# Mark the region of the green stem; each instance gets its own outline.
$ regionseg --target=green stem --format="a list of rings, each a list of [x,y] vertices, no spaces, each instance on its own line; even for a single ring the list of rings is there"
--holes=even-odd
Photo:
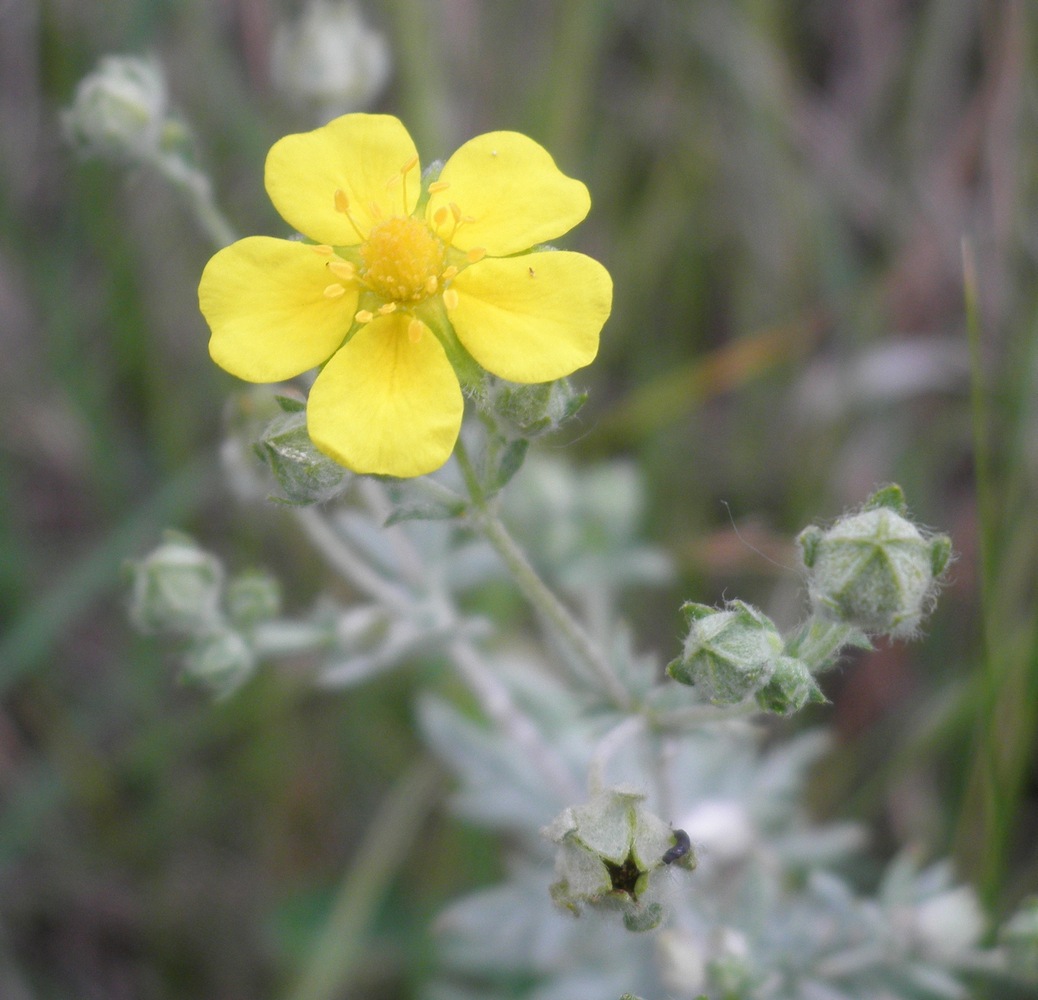
[[[997,631],[995,533],[999,522],[995,496],[988,405],[976,264],[971,243],[962,241],[964,304],[971,368],[971,398],[975,484],[978,513],[977,542],[979,557],[981,619],[979,629],[979,651],[983,674],[982,707],[978,717],[978,750],[972,777],[973,816],[968,820],[960,818],[960,843],[967,844],[971,862],[979,869],[977,876],[981,894],[988,906],[996,903],[1009,823],[1018,792],[1007,771],[1001,731],[1006,712],[999,709],[1005,696],[1005,677],[1000,659],[992,654],[991,638]],[[988,719],[999,719],[999,726],[991,727]]]
[[[213,194],[211,181],[207,175],[185,163],[173,153],[152,158],[153,165],[186,199],[199,226],[216,249],[221,249],[238,239],[235,230],[217,205]]]
[[[812,615],[799,631],[786,645],[786,654],[797,658],[804,662],[812,674],[817,674],[832,667],[840,650],[851,644],[860,645],[866,641],[859,629],[841,622],[829,621]]]
[[[618,707],[629,710],[632,706],[631,696],[615,674],[604,654],[553,592],[542,580],[499,518],[490,509],[466,449],[459,439],[455,454],[473,502],[470,512],[471,521],[502,559],[522,593],[580,662],[602,683],[610,698]]]
[[[352,993],[349,981],[361,952],[366,929],[395,872],[409,861],[409,848],[421,832],[423,821],[438,798],[442,783],[442,769],[429,759],[422,759],[397,783],[381,806],[369,828],[340,887],[331,912],[295,986],[288,993],[289,1000],[331,1000]]]

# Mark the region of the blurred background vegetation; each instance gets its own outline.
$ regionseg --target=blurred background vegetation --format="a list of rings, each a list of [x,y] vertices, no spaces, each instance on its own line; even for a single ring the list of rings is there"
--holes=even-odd
[[[666,599],[635,594],[630,608],[643,647],[674,655],[681,598],[755,600],[788,626],[799,614],[792,534],[861,501],[877,483],[900,481],[920,518],[951,533],[959,558],[925,641],[850,659],[825,687],[833,701],[797,724],[834,724],[839,743],[811,787],[819,815],[862,817],[875,830],[878,856],[908,842],[925,858],[950,852],[996,916],[1038,888],[1038,783],[1034,735],[1038,699],[1035,349],[1038,344],[1038,96],[1034,10],[1022,0],[633,0],[623,2],[480,4],[465,0],[370,0],[362,10],[388,40],[394,72],[369,108],[401,115],[427,162],[481,131],[508,127],[530,133],[593,192],[593,214],[566,242],[603,260],[614,275],[617,299],[597,363],[577,378],[592,395],[565,453],[577,461],[630,457],[645,469],[652,501],[646,532],[676,555],[681,582]],[[168,651],[133,635],[125,622],[124,559],[144,553],[167,524],[189,531],[239,569],[254,562],[277,568],[299,608],[321,586],[324,571],[281,510],[242,512],[222,482],[217,461],[222,407],[236,383],[210,363],[194,289],[211,247],[158,176],[77,159],[63,140],[58,113],[104,53],[154,53],[230,218],[243,234],[284,232],[262,189],[262,159],[275,138],[319,123],[271,83],[270,52],[275,26],[300,9],[288,0],[0,0],[0,738],[0,997],[257,998],[280,996],[297,979],[374,811],[420,750],[412,728],[411,695],[423,678],[411,672],[340,694],[315,692],[290,673],[266,673],[223,703],[179,683]],[[435,955],[427,927],[439,906],[497,872],[496,845],[437,812],[413,826],[365,938],[354,996],[411,996]]]

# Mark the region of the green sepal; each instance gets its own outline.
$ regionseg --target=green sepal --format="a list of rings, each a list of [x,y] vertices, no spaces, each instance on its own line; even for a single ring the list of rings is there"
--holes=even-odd
[[[897,484],[889,484],[873,493],[866,501],[863,510],[871,510],[884,507],[895,512],[903,517],[907,516],[908,507],[903,489]]]
[[[387,527],[401,522],[415,520],[448,520],[461,516],[467,508],[467,502],[463,497],[432,479],[422,477],[414,479],[387,481],[387,491],[390,499],[394,505],[394,509],[384,523]]]
[[[664,915],[663,907],[658,903],[654,902],[634,910],[627,910],[623,916],[623,921],[627,930],[638,933],[642,933],[655,929],[662,922]]]
[[[939,577],[947,567],[951,559],[952,553],[952,541],[948,535],[940,535],[931,540],[931,565],[933,574],[935,578]]]
[[[279,394],[275,394],[274,399],[282,411],[286,413],[297,413],[305,411],[305,401],[292,397]]]

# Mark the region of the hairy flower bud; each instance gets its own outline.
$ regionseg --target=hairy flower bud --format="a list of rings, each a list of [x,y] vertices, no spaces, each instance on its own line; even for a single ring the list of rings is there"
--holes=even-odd
[[[184,672],[188,677],[201,681],[220,695],[229,694],[240,686],[254,671],[256,664],[255,655],[243,636],[234,629],[222,628],[208,635],[196,638],[185,654],[183,662]]]
[[[905,516],[906,506],[900,487],[890,486],[873,495],[860,513],[842,517],[828,530],[810,526],[797,537],[808,572],[808,589],[815,614],[858,627],[866,633],[904,636],[913,633],[933,602],[937,581],[950,559],[952,546],[946,535],[928,538]]]
[[[256,447],[259,454],[271,470],[283,493],[278,499],[293,505],[309,505],[328,501],[344,491],[350,482],[351,474],[342,466],[318,450],[308,434],[305,411],[301,410],[281,413],[267,427]]]
[[[322,123],[343,113],[365,108],[372,103],[388,81],[391,69],[390,49],[385,36],[368,25],[358,5],[348,0],[309,0],[296,21],[279,24],[275,29],[271,49],[271,76],[274,86],[296,105],[312,105]]]
[[[165,80],[161,68],[154,59],[140,57],[106,56],[100,60],[98,67],[78,84],[72,104],[63,114],[63,124],[70,139],[87,153],[117,158],[146,159],[159,149],[167,122],[167,97]]]
[[[776,660],[774,671],[766,685],[756,692],[756,700],[759,706],[766,711],[789,716],[811,702],[822,703],[826,701],[813,676],[805,663],[794,657],[783,655]]]
[[[226,600],[229,617],[239,627],[250,627],[273,618],[280,612],[281,606],[280,586],[276,578],[265,572],[257,570],[252,570],[238,575],[231,579],[228,584]]]
[[[587,400],[587,394],[576,391],[568,379],[564,378],[552,382],[529,384],[498,382],[492,388],[489,399],[489,407],[495,414],[519,435],[530,438],[555,430],[575,415]]]
[[[694,850],[662,820],[643,807],[644,796],[634,792],[614,789],[601,792],[585,804],[565,809],[542,833],[559,846],[556,858],[557,881],[551,887],[552,898],[560,907],[578,915],[584,905],[598,909],[622,911],[626,927],[633,931],[649,930],[658,925],[665,914],[657,896],[660,872],[671,863],[691,871],[696,865]]]
[[[682,606],[689,628],[682,655],[668,665],[666,673],[676,681],[697,687],[705,699],[717,705],[734,704],[753,694],[770,681],[783,648],[783,639],[774,623],[760,611],[740,601],[733,601],[722,610],[690,602]]]
[[[196,545],[192,539],[174,532],[167,532],[163,543],[145,558],[129,565],[132,575],[130,616],[135,625],[144,632],[183,635],[200,635],[210,632],[222,622],[221,603],[224,581],[223,567],[216,558]]]

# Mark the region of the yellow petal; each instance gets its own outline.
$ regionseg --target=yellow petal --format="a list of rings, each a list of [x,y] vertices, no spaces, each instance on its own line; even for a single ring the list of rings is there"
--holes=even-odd
[[[327,364],[312,387],[307,406],[309,433],[316,447],[355,472],[414,477],[436,470],[449,458],[457,438],[463,414],[463,401],[458,380],[439,341],[423,323],[417,329],[412,318],[403,313],[377,318],[359,330]]]
[[[211,329],[210,354],[216,363],[239,378],[254,382],[271,382],[291,378],[326,361],[339,346],[351,326],[358,299],[356,287],[349,284],[338,298],[329,298],[324,291],[337,280],[326,268],[326,260],[306,244],[266,237],[249,237],[220,250],[206,265],[199,284],[199,306]]]
[[[440,209],[448,208],[438,232],[462,252],[482,247],[492,256],[510,255],[561,236],[584,219],[590,209],[590,197],[584,184],[563,174],[547,151],[527,136],[513,132],[493,132],[476,137],[459,148],[444,165],[439,180],[447,185],[430,196],[425,218],[432,223]],[[453,221],[451,202],[457,206],[464,220],[451,240]]]
[[[287,222],[312,240],[335,246],[358,245],[369,230],[377,212],[386,217],[413,213],[419,193],[420,176],[415,145],[399,119],[386,115],[347,114],[312,132],[289,135],[275,143],[266,158],[265,187],[276,209]],[[403,167],[412,164],[404,179],[400,176]],[[349,217],[340,208],[348,206]],[[346,196],[337,198],[337,190]]]
[[[591,362],[597,353],[600,331],[611,310],[612,284],[609,274],[599,262],[579,253],[559,251],[529,254],[509,259],[487,258],[459,273],[451,285],[458,293],[457,304],[447,312],[461,342],[483,368],[507,380],[526,384],[558,379]]]

